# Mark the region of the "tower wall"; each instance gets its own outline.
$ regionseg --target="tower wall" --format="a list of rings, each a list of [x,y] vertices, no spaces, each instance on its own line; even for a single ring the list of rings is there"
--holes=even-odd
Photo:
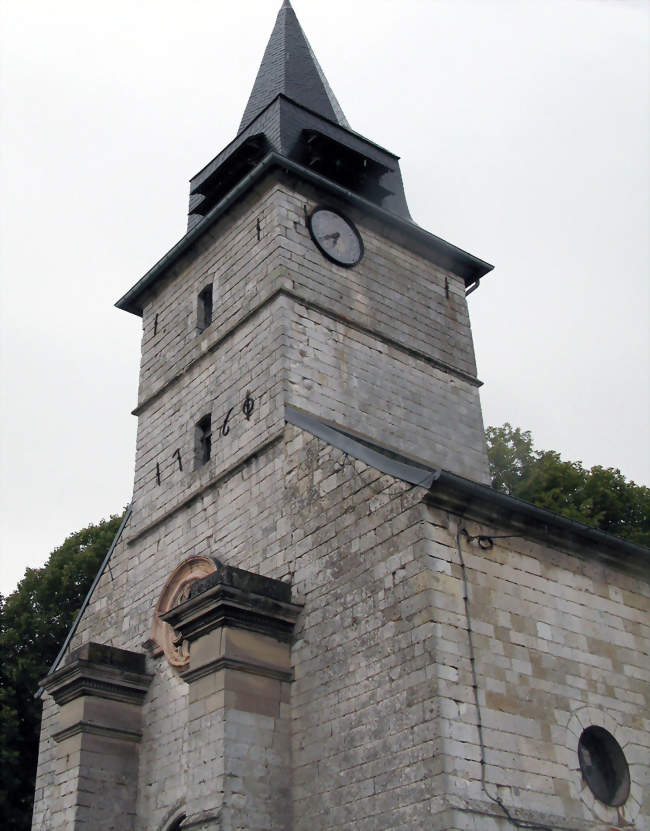
[[[277,217],[280,227],[278,243],[283,250],[283,262],[292,287],[298,295],[384,338],[474,378],[476,369],[464,283],[461,278],[436,265],[427,257],[425,249],[417,245],[400,229],[373,219],[372,215],[342,203],[338,207],[356,223],[363,238],[365,255],[354,268],[341,268],[324,259],[312,242],[305,224],[305,216],[318,205],[332,203],[331,198],[320,195],[314,188],[299,182],[288,182],[281,189]]]
[[[286,183],[268,179],[266,187],[257,189],[177,266],[144,306],[141,376],[134,498],[136,524],[175,506],[180,498],[269,438],[283,421],[282,405],[286,402],[395,450],[477,481],[489,481],[484,435],[463,281],[377,232],[372,223],[350,211],[364,238],[366,253],[359,266],[349,270],[327,263],[315,248],[305,224],[305,215],[318,203],[312,194],[293,191]],[[188,467],[194,467],[194,427],[206,412],[212,414],[213,454],[208,469],[188,478]],[[204,333],[197,330],[197,295],[206,284],[213,285],[213,320]],[[257,409],[249,423],[242,419],[241,406],[248,390],[255,399]],[[229,438],[223,442],[216,433],[232,407]]]
[[[236,205],[210,230],[203,234],[190,250],[167,271],[165,278],[159,281],[144,304],[142,322],[143,329],[138,399],[138,405],[141,409],[152,396],[163,391],[237,326],[281,285],[278,264],[278,225],[275,190],[270,180],[265,180]],[[212,325],[201,334],[197,327],[197,296],[208,282],[214,285]]]

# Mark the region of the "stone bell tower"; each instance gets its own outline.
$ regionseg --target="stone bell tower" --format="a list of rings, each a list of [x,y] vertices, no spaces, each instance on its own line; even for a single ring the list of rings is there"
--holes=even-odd
[[[136,466],[132,504],[42,689],[43,714],[33,831],[173,831],[367,831],[418,829],[505,831],[517,823],[536,829],[648,828],[646,711],[648,551],[490,489],[466,293],[492,267],[426,231],[410,220],[397,157],[351,130],[287,0],[282,4],[236,138],[191,180],[187,233],[116,305],[143,319]]]
[[[244,446],[250,450],[286,420],[287,407],[310,414],[364,439],[480,482],[489,481],[475,363],[464,291],[492,267],[418,227],[409,216],[397,157],[351,130],[288,1],[279,13],[235,139],[191,179],[187,234],[116,305],[143,318],[143,343],[138,407],[139,427],[134,503],[154,509],[167,504],[178,487],[186,491],[188,471],[195,467],[192,435],[202,418],[212,434],[210,470],[233,463]],[[249,391],[258,409],[242,423],[241,408]],[[179,450],[179,459],[170,457],[169,448]]]
[[[426,564],[422,494],[442,472],[479,486],[489,481],[474,355],[465,294],[492,266],[420,228],[409,216],[397,156],[351,130],[289,3],[282,5],[235,139],[191,179],[187,233],[116,304],[143,320],[135,479],[132,506],[53,670],[44,681],[44,715],[33,829],[267,829],[423,827],[444,772],[431,744],[436,738],[432,683],[422,633],[435,582]],[[407,796],[416,768],[427,773],[427,811]],[[401,770],[403,793],[386,779],[394,765]],[[362,825],[363,816],[384,815],[384,825]]]

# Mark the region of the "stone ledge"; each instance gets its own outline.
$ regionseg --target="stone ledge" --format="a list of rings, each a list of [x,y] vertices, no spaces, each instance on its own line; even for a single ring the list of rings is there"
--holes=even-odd
[[[142,730],[132,730],[121,728],[98,725],[91,722],[82,720],[52,734],[53,740],[58,743],[81,733],[98,735],[104,737],[118,739],[131,742],[140,742],[142,735]]]
[[[106,645],[94,643],[88,643],[72,652],[67,662],[59,669],[41,681],[39,685],[52,695],[59,707],[81,696],[96,696],[106,699],[127,703],[140,704],[145,696],[153,676],[145,672],[145,655]]]
[[[218,585],[227,586],[245,593],[291,605],[291,586],[277,579],[266,577],[262,575],[224,564],[216,561],[217,568],[214,572],[195,582],[190,589],[190,599],[205,592],[212,587]]]
[[[303,606],[290,602],[291,587],[279,581],[219,563],[216,572],[192,585],[190,598],[162,615],[161,619],[170,624],[183,640],[194,641],[216,628],[242,629],[268,636],[283,642],[291,641],[294,624]]]
[[[218,671],[230,669],[238,671],[286,682],[290,682],[294,680],[294,675],[292,670],[282,670],[255,664],[245,661],[227,657],[219,657],[213,661],[202,665],[194,669],[186,670],[180,673],[183,680],[190,683]]]

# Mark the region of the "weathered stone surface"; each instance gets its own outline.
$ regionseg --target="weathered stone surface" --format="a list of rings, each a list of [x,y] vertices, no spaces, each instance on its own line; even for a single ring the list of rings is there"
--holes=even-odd
[[[511,826],[495,796],[517,817],[575,830],[650,826],[647,751],[650,741],[648,713],[649,583],[584,551],[525,538],[498,517],[487,526],[469,504],[455,511],[418,487],[397,481],[284,421],[287,404],[390,449],[481,483],[487,481],[487,462],[463,281],[410,250],[397,233],[344,206],[364,237],[366,256],[355,269],[340,269],[322,258],[309,238],[303,217],[321,198],[308,188],[276,175],[265,180],[212,228],[156,288],[145,305],[133,514],[73,638],[72,650],[96,640],[138,653],[149,639],[156,606],[172,571],[190,557],[216,558],[223,566],[260,576],[227,586],[254,595],[266,580],[279,581],[273,603],[301,605],[293,639],[268,647],[232,626],[196,637],[194,658],[204,668],[217,656],[267,669],[282,666],[279,677],[246,672],[226,661],[188,684],[159,651],[146,655],[146,671],[154,676],[144,698],[137,770],[129,766],[124,785],[138,790],[131,820],[139,831],[160,831],[177,810],[186,812],[185,827],[277,831],[416,829],[503,831]],[[60,757],[58,704],[46,693],[34,820],[38,830],[75,827],[76,792],[65,765],[91,765],[111,753],[107,736],[69,736],[69,763]],[[631,796],[620,812],[595,802],[576,768],[576,744],[585,722],[602,724],[616,736],[630,762]],[[195,466],[195,424],[210,413],[213,449],[208,464]],[[209,282],[213,284],[214,322],[197,332],[197,295]],[[495,538],[488,551],[462,537],[463,569],[458,548],[457,528]],[[471,627],[484,741],[481,749],[469,643]],[[109,774],[101,767],[87,790],[110,794]],[[195,590],[209,592],[224,578],[211,575]]]
[[[189,771],[202,771],[206,744],[220,747],[223,774],[220,787],[206,787],[194,792],[187,821],[191,827],[205,827],[206,816],[219,816],[219,827],[256,829],[287,828],[291,825],[291,781],[292,777],[290,715],[291,648],[285,627],[278,628],[277,614],[281,611],[284,619],[294,624],[301,607],[276,598],[287,598],[289,587],[279,581],[239,569],[221,565],[216,573],[196,584],[191,597],[165,616],[189,645],[189,666],[180,673],[189,686],[188,731],[201,739],[190,743],[185,761]],[[241,611],[234,621],[226,607],[235,603]],[[267,619],[260,625],[262,614]]]
[[[49,739],[55,741],[52,783],[53,787],[53,802],[44,806],[48,829],[80,829],[89,827],[131,831],[135,829],[138,764],[137,744],[142,736],[142,702],[152,677],[145,673],[144,655],[90,641],[74,650],[65,664],[44,680],[43,686],[58,705],[57,718],[51,723]]]
[[[145,713],[138,811],[141,828],[152,829],[182,792],[189,805],[211,793],[223,810],[227,794],[245,811],[246,792],[261,794],[265,759],[275,758],[277,742],[291,742],[293,796],[284,789],[293,811],[292,829],[429,827],[448,828],[509,828],[481,787],[480,753],[456,535],[459,520],[470,534],[503,535],[508,529],[478,525],[422,503],[422,491],[384,476],[299,430],[287,426],[283,443],[252,464],[247,478],[238,475],[205,496],[197,515],[207,511],[214,517],[211,544],[221,560],[291,584],[293,595],[305,602],[290,658],[295,676],[289,703],[279,705],[288,725],[282,739],[266,726],[278,716],[257,690],[238,688],[228,694],[224,675],[188,702],[187,685],[170,673],[163,658],[154,662],[156,671]],[[644,761],[632,748],[648,746],[647,695],[647,584],[614,569],[520,538],[507,538],[487,552],[468,542],[463,543],[484,728],[487,788],[517,815],[579,829],[598,828],[601,812],[611,827],[621,827],[611,808],[590,804],[576,767],[577,728],[568,728],[572,716],[591,706],[591,718],[610,725],[632,761],[639,760],[627,814],[641,829],[649,813]],[[181,531],[185,551],[201,550],[202,535],[189,516],[177,514],[146,537],[151,555],[134,562],[128,543],[121,546],[113,568],[114,581],[129,564],[130,594],[103,607],[102,598],[111,588],[108,576],[102,583],[77,638],[95,637],[95,631],[120,631],[126,646],[144,633],[165,575],[154,578],[157,552],[169,550],[163,542]],[[232,713],[241,713],[249,738],[225,717],[227,694]],[[202,755],[198,780],[187,766],[188,753]],[[185,714],[194,707],[201,720],[189,732]],[[143,626],[123,631],[119,624],[126,614]],[[265,737],[263,757],[253,756],[254,741]],[[228,756],[224,743],[232,739],[240,756]],[[145,599],[151,580],[158,579],[150,600]],[[226,811],[220,819],[226,829],[232,815]]]

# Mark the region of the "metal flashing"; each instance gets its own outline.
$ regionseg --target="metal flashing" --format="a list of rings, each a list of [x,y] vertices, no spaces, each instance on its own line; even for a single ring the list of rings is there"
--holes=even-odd
[[[427,501],[469,520],[510,527],[521,532],[515,535],[534,539],[583,554],[587,548],[591,557],[647,576],[650,564],[650,549],[520,499],[498,492],[488,485],[481,484],[444,470],[432,468],[396,453],[369,440],[359,438],[336,426],[327,424],[314,416],[286,404],[285,409],[286,421],[312,434],[342,451],[382,472],[413,485],[428,489]]]
[[[132,511],[131,503],[127,508],[123,519],[118,529],[106,555],[96,575],[77,615],[72,625],[60,650],[50,668],[45,678],[47,678],[55,672],[69,645],[73,637],[95,589],[108,564],[114,550],[131,515]],[[42,696],[43,688],[40,686],[34,697],[39,698]]]
[[[294,425],[303,429],[342,451],[386,474],[414,485],[429,488],[433,483],[437,471],[366,440],[354,436],[341,428],[328,425],[317,417],[289,405],[285,405],[285,420]]]

